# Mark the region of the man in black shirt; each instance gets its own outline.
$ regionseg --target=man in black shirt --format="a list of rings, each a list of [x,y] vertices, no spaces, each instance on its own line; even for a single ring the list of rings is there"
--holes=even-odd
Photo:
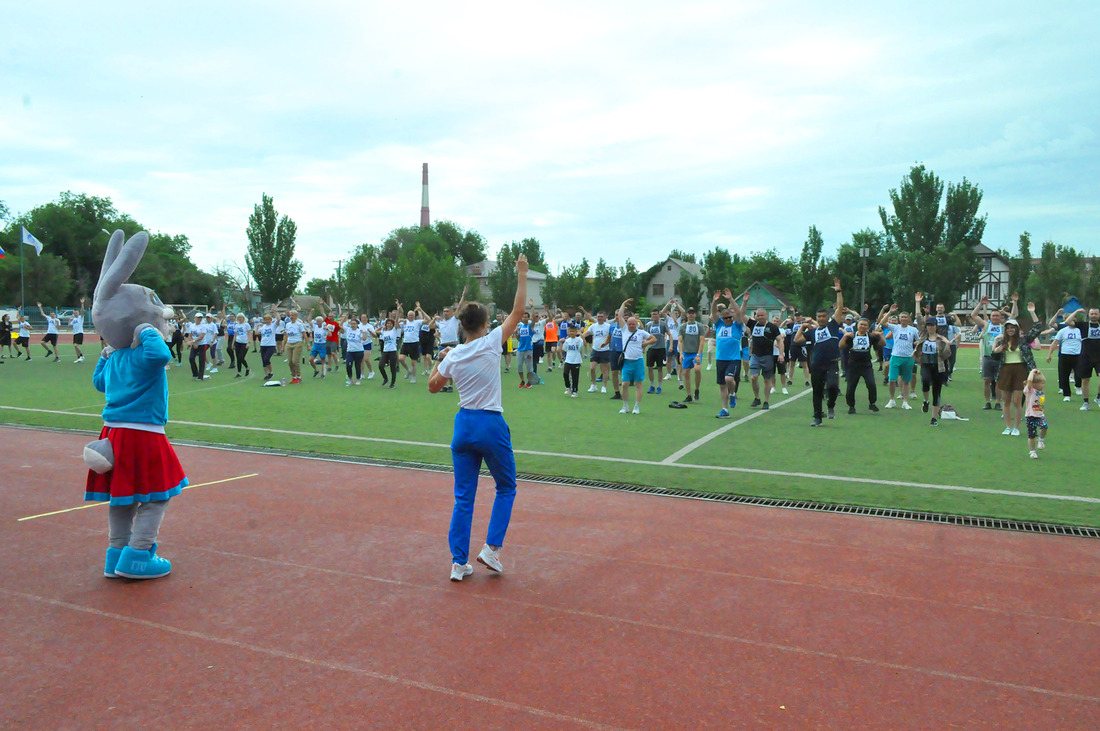
[[[780,364],[784,361],[783,348],[783,337],[777,324],[767,321],[767,311],[759,307],[754,314],[754,320],[751,324],[750,359],[750,374],[754,397],[751,407],[761,406],[766,411],[769,407],[768,398],[775,384],[776,358]],[[764,390],[763,403],[761,403],[758,380],[761,373],[764,378]],[[777,340],[778,342],[778,356],[774,356]]]
[[[870,332],[870,321],[866,318],[860,318],[854,332],[844,334],[839,345],[842,348],[848,348],[849,352],[846,374],[847,381],[846,400],[849,407],[848,414],[855,414],[855,394],[859,379],[864,379],[868,392],[869,410],[873,412],[879,411],[877,404],[877,390],[872,362],[873,353],[884,345],[883,335]]]
[[[833,288],[836,293],[836,302],[832,319],[825,310],[819,310],[816,314],[816,322],[806,321],[795,336],[795,343],[809,342],[813,343],[810,368],[810,378],[813,391],[814,419],[811,427],[821,427],[823,415],[822,404],[827,392],[828,404],[828,418],[835,418],[834,408],[839,392],[838,360],[839,356],[839,340],[843,332],[842,324],[844,313],[842,289],[839,279],[835,279]]]

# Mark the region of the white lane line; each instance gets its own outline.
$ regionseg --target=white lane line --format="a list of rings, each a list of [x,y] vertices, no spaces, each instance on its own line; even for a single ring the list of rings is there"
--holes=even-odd
[[[586,461],[615,462],[680,469],[694,469],[786,477],[796,477],[881,486],[883,485],[1029,498],[1100,504],[1100,498],[977,488],[962,486],[887,480],[836,475],[796,472],[739,467],[683,463],[671,464],[660,462],[607,456],[581,455],[564,452],[549,452],[533,450],[514,449],[515,453],[559,459],[563,458]],[[170,424],[233,430],[263,432],[284,435],[394,444],[400,445],[451,449],[449,444],[435,443],[364,436],[306,432],[278,429],[172,420]],[[0,409],[28,412],[100,418],[99,414],[87,414],[0,405]]]
[[[752,413],[735,421],[728,423],[722,427],[687,445],[663,460],[662,464],[671,465],[691,452],[728,431],[742,424],[758,417],[806,395],[812,393],[812,390],[806,390],[781,401],[770,407],[768,411],[760,410]]]
[[[388,674],[376,672],[345,663],[327,661],[273,648],[268,648],[253,644],[116,613],[28,593],[0,589],[0,593],[65,609],[208,642],[336,671],[348,672],[387,682],[507,709],[526,713],[561,722],[568,722],[595,729],[616,729],[620,728],[581,718],[435,684]]]

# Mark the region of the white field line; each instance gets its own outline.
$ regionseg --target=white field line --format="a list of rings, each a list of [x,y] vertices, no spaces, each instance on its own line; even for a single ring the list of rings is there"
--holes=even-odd
[[[770,407],[768,411],[759,410],[725,425],[687,445],[663,460],[661,464],[671,465],[694,450],[732,429],[738,426],[806,395],[811,394],[813,390],[806,390],[781,401]]]
[[[615,462],[680,469],[694,469],[786,477],[793,477],[875,485],[883,485],[1017,497],[1058,500],[1072,502],[1100,504],[1100,498],[1012,491],[926,483],[911,482],[822,474],[712,465],[680,464],[668,464],[661,462],[616,457],[514,449],[515,453],[559,459],[563,458],[587,461]],[[209,428],[270,433],[283,435],[335,439],[449,449],[450,445],[446,444],[342,434],[320,433],[235,425],[229,425],[173,420],[170,424]],[[99,419],[100,415],[0,405],[0,409],[25,412],[87,417]]]

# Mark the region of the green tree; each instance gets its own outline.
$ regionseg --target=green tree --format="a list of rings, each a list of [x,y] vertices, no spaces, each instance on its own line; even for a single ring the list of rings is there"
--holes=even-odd
[[[695,253],[689,253],[679,249],[673,249],[669,254],[669,258],[675,259],[692,263],[698,263]]]
[[[33,248],[19,243],[12,245],[6,241],[2,247],[8,256],[0,261],[0,303],[19,303],[21,278],[20,271],[20,258],[23,257],[23,279],[26,304],[40,301],[49,306],[60,306],[76,304],[72,297],[72,276],[71,269],[62,258],[45,252],[41,255],[35,254]]]
[[[796,294],[799,305],[804,312],[815,311],[824,301],[832,276],[829,264],[822,255],[823,238],[819,230],[813,224],[809,229],[807,239],[803,245],[799,261]]]
[[[496,266],[487,277],[487,283],[489,287],[492,301],[496,308],[503,310],[510,311],[514,301],[516,288],[518,281],[515,264],[519,252],[514,243],[502,245],[496,259]],[[544,302],[551,302],[553,285],[548,282],[543,291]]]
[[[1039,263],[1027,282],[1027,288],[1042,313],[1051,314],[1065,303],[1069,296],[1079,294],[1082,278],[1081,256],[1073,247],[1058,245],[1052,241],[1043,242]]]
[[[11,218],[10,210],[6,203],[0,199],[0,223],[5,222]]]
[[[554,280],[551,289],[551,295],[559,307],[573,308],[580,306],[591,309],[593,305],[593,288],[592,283],[588,281],[590,266],[586,258],[578,264],[564,268]]]
[[[756,281],[766,282],[786,294],[795,290],[797,279],[797,263],[793,260],[781,258],[774,248],[760,252],[753,252],[745,262],[738,289],[743,290]]]
[[[702,284],[706,291],[711,293],[729,288],[732,290],[737,289],[740,293],[744,277],[744,260],[737,254],[732,255],[724,248],[717,247],[703,255],[703,265]]]
[[[296,233],[296,224],[286,214],[280,219],[274,207],[272,197],[264,193],[262,197],[262,203],[255,206],[247,227],[248,246],[246,257],[247,266],[264,300],[270,302],[277,302],[293,294],[302,275],[303,264],[294,258]]]
[[[347,300],[365,312],[387,311],[393,308],[395,299],[410,309],[418,300],[426,312],[433,313],[456,301],[468,279],[464,269],[451,253],[447,240],[432,228],[407,227],[393,230],[379,245],[361,245],[343,267],[342,274]]]
[[[432,224],[432,228],[445,242],[451,255],[464,266],[476,263],[484,260],[487,246],[485,239],[475,231],[465,231],[459,225],[447,220],[440,220]]]
[[[622,299],[611,306],[615,309],[627,298],[635,299],[635,304],[644,298],[648,287],[649,280],[645,272],[639,272],[631,260],[627,259],[621,270],[620,278]]]
[[[982,191],[965,179],[958,185],[948,184],[945,202],[943,182],[923,165],[914,165],[898,189],[891,189],[889,193],[893,211],[888,215],[884,207],[879,207],[880,219],[898,254],[891,263],[890,275],[896,292],[922,291],[933,295],[934,299],[952,308],[962,295],[977,283],[980,275],[980,263],[973,247],[981,242],[986,220],[985,215],[978,216]]]
[[[311,278],[305,285],[304,290],[304,294],[316,297],[326,297],[328,293],[334,286],[334,280],[331,278]]]
[[[613,312],[627,296],[623,290],[621,276],[615,267],[607,264],[601,257],[597,262],[593,273],[592,292],[592,303],[595,311],[603,310],[609,313]]]
[[[1009,292],[1019,293],[1021,301],[1028,302],[1027,282],[1031,274],[1031,240],[1030,233],[1026,231],[1019,236],[1019,248],[1017,257],[1005,256],[1009,263]]]
[[[675,285],[675,299],[685,308],[690,307],[701,308],[704,296],[704,291],[702,282],[700,278],[692,275],[686,271],[682,271]]]

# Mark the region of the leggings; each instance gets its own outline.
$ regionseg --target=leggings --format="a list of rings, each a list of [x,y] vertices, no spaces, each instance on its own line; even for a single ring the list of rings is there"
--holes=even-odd
[[[1077,369],[1080,356],[1059,353],[1058,364],[1058,376],[1060,389],[1064,397],[1072,397],[1073,393],[1071,383],[1071,377]]]
[[[563,377],[567,388],[571,389],[575,394],[578,390],[578,386],[580,370],[580,364],[565,363]]]
[[[236,359],[236,366],[238,374],[241,372],[242,368],[247,371],[249,370],[246,360],[246,355],[248,351],[248,341],[244,342],[235,342],[234,347]]]
[[[849,407],[854,407],[857,386],[861,378],[865,381],[868,393],[869,404],[874,405],[877,400],[877,386],[873,367],[870,361],[864,364],[850,359],[846,374],[847,378],[846,401]]]
[[[182,363],[182,351],[183,337],[178,333],[176,333],[169,345],[170,354],[176,359],[178,363]]]
[[[382,353],[379,365],[379,371],[383,379],[383,385],[391,381],[396,384],[397,360],[397,351],[389,351]],[[385,369],[388,367],[390,371],[390,375],[388,380]]]
[[[362,365],[364,357],[364,352],[360,351],[354,352],[350,350],[346,352],[345,361],[348,380],[352,377],[353,366],[354,364],[355,379],[360,381],[362,373]]]
[[[543,358],[545,354],[543,341],[540,341],[533,343],[533,356],[532,371],[537,376],[539,360]]]
[[[814,418],[819,420],[823,418],[823,401],[827,400],[828,410],[834,409],[840,391],[839,386],[838,364],[835,360],[819,366],[812,366],[810,371],[814,414]]]
[[[168,502],[168,500],[126,505],[111,505],[108,509],[109,533],[109,545],[113,548],[124,548],[128,546],[136,550],[149,550],[156,541]]]
[[[200,378],[205,374],[207,345],[194,345],[190,347],[189,360],[193,377]]]
[[[275,352],[275,346],[265,346],[261,345],[260,350],[262,365],[265,368],[270,368],[270,361]]]
[[[947,374],[940,372],[937,365],[921,363],[921,374],[922,390],[926,397],[931,388],[932,394],[932,404],[938,407],[940,404],[940,399],[942,386]]]

